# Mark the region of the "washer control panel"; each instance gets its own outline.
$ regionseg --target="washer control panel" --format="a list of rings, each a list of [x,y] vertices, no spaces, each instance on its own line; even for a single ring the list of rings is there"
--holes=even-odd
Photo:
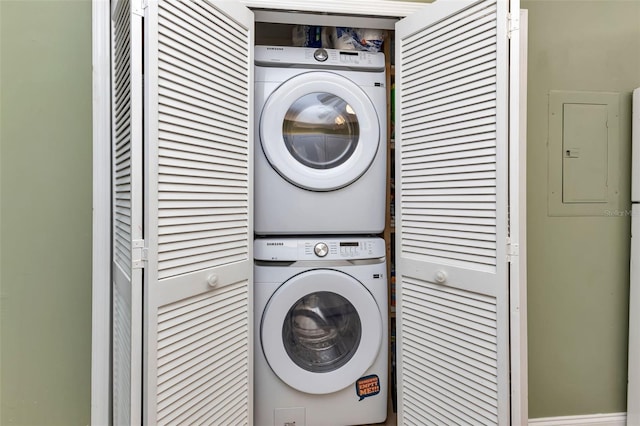
[[[271,46],[254,46],[254,58],[256,66],[299,67],[324,68],[324,67],[352,69],[362,71],[376,71],[383,72],[385,69],[385,61],[383,52],[367,52],[363,51],[316,48]]]
[[[349,260],[381,258],[385,256],[386,250],[384,240],[380,238],[356,238],[352,237],[342,238],[326,238],[318,237],[317,239],[279,238],[265,238],[256,239],[254,243],[254,256],[255,260],[272,261],[328,260]]]

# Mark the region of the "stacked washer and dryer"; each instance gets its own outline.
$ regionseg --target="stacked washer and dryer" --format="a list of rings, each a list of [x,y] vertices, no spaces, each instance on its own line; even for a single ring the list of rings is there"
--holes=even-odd
[[[292,47],[255,46],[255,101],[256,105],[255,194],[254,295],[255,317],[255,425],[260,426],[307,426],[350,425],[383,422],[387,414],[388,341],[386,245],[378,235],[383,231],[385,222],[386,156],[386,99],[384,54],[378,53]]]

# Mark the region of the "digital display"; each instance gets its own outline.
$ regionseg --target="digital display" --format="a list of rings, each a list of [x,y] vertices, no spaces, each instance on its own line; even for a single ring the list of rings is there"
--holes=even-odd
[[[349,63],[353,64],[354,63],[358,63],[359,59],[359,56],[358,52],[340,52],[340,61],[343,63]]]
[[[355,247],[359,246],[359,243],[357,242],[340,242],[340,247]]]

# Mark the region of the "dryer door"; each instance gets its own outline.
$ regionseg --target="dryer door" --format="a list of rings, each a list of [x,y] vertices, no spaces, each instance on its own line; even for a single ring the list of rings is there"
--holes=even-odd
[[[261,113],[259,132],[262,149],[271,165],[277,172],[291,183],[305,189],[317,191],[330,191],[346,186],[359,178],[369,167],[375,158],[380,142],[380,127],[376,111],[370,99],[362,89],[349,79],[331,72],[306,72],[288,80],[279,86],[268,98]]]
[[[272,296],[264,310],[261,325],[261,341],[266,360],[276,375],[290,386],[300,391],[313,394],[325,394],[334,392],[354,384],[374,362],[380,350],[382,338],[382,317],[374,297],[358,280],[344,273],[326,269],[318,269],[299,274],[282,284]]]

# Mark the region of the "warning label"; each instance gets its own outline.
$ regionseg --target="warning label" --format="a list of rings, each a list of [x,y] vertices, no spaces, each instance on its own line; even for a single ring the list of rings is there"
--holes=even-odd
[[[356,381],[356,392],[361,402],[364,398],[376,395],[380,392],[380,381],[378,375],[370,375],[361,378]]]

